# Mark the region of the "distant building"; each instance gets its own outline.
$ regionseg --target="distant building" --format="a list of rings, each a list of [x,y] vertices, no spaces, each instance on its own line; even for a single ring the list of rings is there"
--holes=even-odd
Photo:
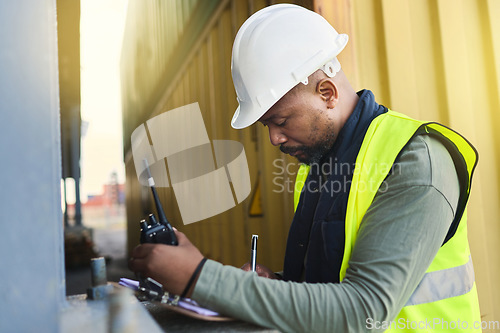
[[[103,190],[101,194],[94,195],[88,195],[87,202],[83,204],[83,207],[108,206],[119,205],[123,205],[125,202],[125,184],[103,184]]]

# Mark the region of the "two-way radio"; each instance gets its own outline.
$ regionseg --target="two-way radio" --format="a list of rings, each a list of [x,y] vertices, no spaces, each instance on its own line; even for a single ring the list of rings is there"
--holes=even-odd
[[[151,174],[147,160],[144,159],[145,168],[147,173],[148,183],[151,189],[159,219],[159,222],[156,218],[154,214],[149,214],[147,220],[144,219],[140,221],[141,234],[140,237],[140,243],[158,243],[170,245],[178,245],[178,241],[174,231],[167,219],[164,212],[156,190],[154,180]]]

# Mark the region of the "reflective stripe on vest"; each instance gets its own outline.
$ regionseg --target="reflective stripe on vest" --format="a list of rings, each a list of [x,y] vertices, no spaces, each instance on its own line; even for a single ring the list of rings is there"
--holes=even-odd
[[[466,264],[441,270],[426,273],[416,289],[407,302],[405,306],[421,304],[438,301],[442,299],[459,296],[470,292],[473,287],[475,279],[473,266],[471,256]]]

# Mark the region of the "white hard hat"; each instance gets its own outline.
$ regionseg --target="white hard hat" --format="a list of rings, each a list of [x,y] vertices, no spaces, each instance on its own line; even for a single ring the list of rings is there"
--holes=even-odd
[[[348,42],[348,35],[340,34],[320,15],[297,5],[280,4],[267,7],[257,12],[247,19],[238,31],[233,45],[231,71],[239,105],[232,119],[231,124],[233,128],[238,129],[244,128],[254,123],[264,115],[279,99],[300,82],[307,84],[307,78],[317,70],[321,68],[331,77],[341,69],[336,57]]]

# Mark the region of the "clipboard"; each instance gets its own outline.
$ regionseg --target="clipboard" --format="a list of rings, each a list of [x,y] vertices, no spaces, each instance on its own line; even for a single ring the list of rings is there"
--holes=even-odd
[[[200,306],[193,300],[186,298],[182,299],[177,296],[175,297],[169,297],[167,294],[155,299],[145,299],[153,304],[195,319],[210,321],[235,321],[237,319],[221,315],[214,311]],[[119,283],[113,283],[116,287],[123,288],[129,288],[134,290],[135,295],[140,301],[144,295],[138,289],[139,282],[137,281],[124,278],[121,278]]]
[[[177,305],[173,305],[154,301],[150,303],[154,304],[183,315],[193,318],[206,321],[216,321],[218,322],[233,321],[237,320],[234,318],[223,316],[219,314],[215,315],[206,315],[200,314],[195,312],[181,307]]]

